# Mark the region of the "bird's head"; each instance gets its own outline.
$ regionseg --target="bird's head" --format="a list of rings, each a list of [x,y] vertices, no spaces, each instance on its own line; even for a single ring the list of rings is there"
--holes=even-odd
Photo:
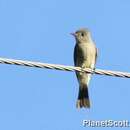
[[[90,33],[90,31],[88,29],[84,28],[82,29],[80,29],[75,32],[76,33],[71,33],[71,36],[72,34],[75,38],[77,43],[82,43],[89,42],[90,38],[91,38]]]

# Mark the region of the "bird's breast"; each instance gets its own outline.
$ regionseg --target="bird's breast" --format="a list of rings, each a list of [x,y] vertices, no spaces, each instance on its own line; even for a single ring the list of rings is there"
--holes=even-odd
[[[95,64],[95,56],[96,50],[94,44],[88,43],[89,44],[84,44],[80,45],[80,48],[82,52],[81,56],[83,59],[83,65],[85,65],[85,67],[93,68],[93,67]]]

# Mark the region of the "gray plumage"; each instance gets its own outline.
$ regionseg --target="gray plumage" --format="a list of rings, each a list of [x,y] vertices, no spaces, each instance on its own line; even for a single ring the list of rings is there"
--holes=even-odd
[[[95,45],[91,38],[91,35],[88,29],[81,29],[79,30],[74,33],[73,34],[76,40],[76,44],[74,50],[74,62],[75,66],[78,66],[84,68],[90,68],[94,69],[96,61],[97,55],[97,50]],[[91,74],[89,74],[81,72],[76,72],[76,74],[79,84],[79,93],[77,103],[76,105],[78,109],[79,108],[85,107],[90,108],[90,102],[89,98],[88,89],[89,82],[91,78]]]

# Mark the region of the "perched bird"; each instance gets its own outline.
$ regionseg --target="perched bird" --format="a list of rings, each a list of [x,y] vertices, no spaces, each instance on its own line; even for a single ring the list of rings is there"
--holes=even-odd
[[[97,49],[91,37],[91,34],[89,30],[84,28],[82,29],[80,29],[74,33],[70,33],[75,37],[76,43],[74,50],[74,62],[75,66],[84,68],[88,68],[95,69],[95,65],[97,56]],[[83,72],[77,72],[76,70],[76,74],[79,84],[79,90],[78,99],[76,104],[77,108],[80,108],[85,107],[90,108],[90,103],[88,91],[89,82],[92,74],[87,73]]]

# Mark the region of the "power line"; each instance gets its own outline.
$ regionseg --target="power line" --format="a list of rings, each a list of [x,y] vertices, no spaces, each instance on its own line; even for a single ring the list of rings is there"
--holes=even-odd
[[[3,64],[17,65],[31,67],[43,68],[52,69],[66,71],[76,71],[90,73],[94,74],[105,75],[119,77],[130,78],[130,73],[117,71],[104,70],[100,69],[95,69],[93,70],[89,68],[85,68],[70,66],[62,65],[54,64],[50,64],[46,63],[36,62],[21,60],[10,59],[4,58],[0,58],[0,63]]]

